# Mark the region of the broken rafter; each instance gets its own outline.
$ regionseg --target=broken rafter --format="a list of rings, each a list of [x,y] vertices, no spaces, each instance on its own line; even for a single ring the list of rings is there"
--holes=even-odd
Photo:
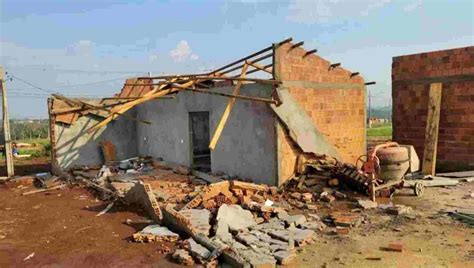
[[[237,98],[234,97],[230,98],[225,110],[219,122],[213,135],[209,145],[209,149],[214,150],[217,143],[222,133],[224,127],[229,117],[236,100],[236,99]],[[232,95],[238,95],[240,91],[240,89],[242,85],[242,81],[239,81],[236,85],[232,93]],[[248,68],[248,64],[244,64],[241,74],[240,78],[244,78],[246,74]]]
[[[145,79],[163,79],[168,80],[176,78],[176,79],[180,78],[193,77],[197,76],[208,75],[208,73],[201,73],[199,74],[191,74],[173,75],[153,76],[138,77],[136,78],[140,80]],[[143,85],[148,85],[146,84],[140,84]]]
[[[209,94],[213,95],[217,95],[227,97],[232,97],[232,98],[248,100],[260,102],[275,104],[277,104],[277,101],[270,99],[255,97],[240,95],[229,94],[225,93],[209,91],[205,90],[189,88],[183,88],[190,91]]]
[[[265,84],[281,84],[281,81],[280,81],[269,79],[250,78],[219,76],[220,77],[214,76],[197,76],[195,77],[191,77],[188,79],[184,80],[182,80],[186,82],[200,80],[229,80],[244,81],[255,82]],[[162,85],[160,86],[174,84],[177,82],[173,82],[168,81],[164,82],[161,82],[149,84],[152,85]],[[129,83],[125,85],[141,85],[143,84],[139,84]]]
[[[74,99],[70,99],[61,95],[57,94],[52,94],[52,96],[53,96],[64,101],[68,101],[77,105],[85,107],[92,110],[100,110],[111,113],[113,112],[111,110],[104,107],[94,105],[80,100]],[[147,124],[151,124],[151,122],[144,120],[139,119],[129,115],[124,115],[125,117],[135,121]]]
[[[145,94],[139,99],[129,102],[121,106],[115,107],[112,110],[110,115],[105,119],[87,130],[88,133],[95,131],[104,126],[110,122],[115,119],[116,115],[120,115],[124,113],[135,106],[149,100],[166,95],[172,91],[170,90],[162,90],[169,84],[163,84],[165,85],[158,86],[153,89]],[[176,81],[178,79],[173,77],[170,82]]]
[[[142,97],[106,97],[101,99],[106,100],[123,100],[132,100],[139,99]],[[163,96],[158,99],[173,99],[176,97],[172,96]],[[122,102],[120,103],[112,105],[114,106],[119,104],[123,104],[127,102]]]
[[[246,61],[246,63],[259,70],[272,74],[272,72],[268,70],[267,71],[267,67],[266,69],[265,66],[260,65],[260,64],[248,61]]]
[[[215,74],[224,70],[232,66],[236,65],[259,55],[273,49],[273,46],[269,46],[269,47],[263,49],[250,55],[235,61],[231,63],[217,69],[209,73],[210,74]],[[292,38],[288,38],[278,43],[277,44],[277,45],[281,45],[292,41]],[[243,67],[242,65],[241,67],[237,69],[239,69]]]
[[[247,70],[246,75],[260,71],[259,69],[254,69],[250,71],[248,71]],[[271,63],[262,67],[266,69],[267,69],[271,67],[273,67],[273,63]],[[231,76],[233,77],[237,77],[240,75],[235,75],[237,76]]]
[[[270,53],[253,60],[250,62],[256,63],[265,60],[265,59],[273,57],[273,53]],[[244,63],[231,69],[229,69],[219,73],[220,74],[226,74],[234,71],[239,70],[243,67],[246,61],[244,61]]]

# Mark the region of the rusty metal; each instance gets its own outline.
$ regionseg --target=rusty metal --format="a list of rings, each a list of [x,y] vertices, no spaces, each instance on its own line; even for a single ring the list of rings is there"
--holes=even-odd
[[[356,162],[355,166],[348,164],[341,165],[335,170],[335,174],[346,185],[362,193],[368,195],[374,202],[376,196],[390,196],[394,193],[396,189],[403,187],[404,181],[404,176],[408,169],[409,165],[408,153],[404,147],[400,147],[397,142],[387,142],[389,143],[379,144],[369,151],[367,155],[360,156]],[[421,184],[414,187],[415,194],[419,196],[423,194],[424,186]],[[366,160],[362,160],[365,156]],[[360,167],[358,165],[362,163]]]

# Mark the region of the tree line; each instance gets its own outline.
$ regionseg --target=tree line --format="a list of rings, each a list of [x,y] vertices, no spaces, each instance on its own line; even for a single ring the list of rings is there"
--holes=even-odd
[[[45,139],[49,138],[49,120],[44,119],[42,120],[10,120],[10,133],[12,140],[17,140],[38,139]],[[2,129],[1,136],[3,142],[3,121],[2,124]]]

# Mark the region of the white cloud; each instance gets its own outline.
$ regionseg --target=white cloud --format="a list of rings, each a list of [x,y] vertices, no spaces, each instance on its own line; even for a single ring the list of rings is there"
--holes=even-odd
[[[183,62],[189,59],[191,60],[195,60],[200,59],[198,55],[192,53],[192,49],[191,48],[186,40],[183,40],[179,41],[176,47],[170,51],[170,57],[176,62]]]
[[[358,16],[366,16],[374,10],[380,8],[392,0],[360,0],[356,1],[352,0],[332,0],[328,1],[322,0],[293,0],[289,7],[290,12],[286,19],[294,22],[310,24],[317,23],[326,23],[332,20],[338,20]]]
[[[191,48],[186,40],[182,40],[180,41],[179,41],[175,48],[170,51],[170,57],[176,62],[183,62],[189,59],[193,60],[197,60],[199,57],[198,55],[194,54]]]
[[[404,11],[409,12],[413,11],[421,6],[423,2],[422,0],[416,0],[404,6],[403,9]]]

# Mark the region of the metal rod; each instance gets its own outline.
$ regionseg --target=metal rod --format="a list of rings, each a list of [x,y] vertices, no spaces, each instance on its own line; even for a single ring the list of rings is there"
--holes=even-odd
[[[235,61],[231,63],[217,69],[209,73],[210,74],[219,72],[226,69],[227,68],[242,62],[246,60],[248,60],[252,58],[265,52],[269,51],[273,49],[273,46],[269,46],[269,47],[263,49],[250,55]],[[288,38],[278,43],[278,45],[281,45],[292,41],[292,38]]]
[[[290,49],[292,49],[302,46],[304,43],[304,41],[300,41],[302,42],[299,42],[295,44],[292,45]]]
[[[307,51],[303,57],[305,57],[311,54],[317,53],[318,50],[316,49],[311,50]]]
[[[255,60],[250,61],[253,63],[259,62],[268,58],[272,57],[273,55],[273,53],[271,53],[266,55],[265,55],[255,59]],[[220,73],[221,74],[226,74],[236,70],[242,69],[241,68],[245,65],[243,64],[233,68]]]

